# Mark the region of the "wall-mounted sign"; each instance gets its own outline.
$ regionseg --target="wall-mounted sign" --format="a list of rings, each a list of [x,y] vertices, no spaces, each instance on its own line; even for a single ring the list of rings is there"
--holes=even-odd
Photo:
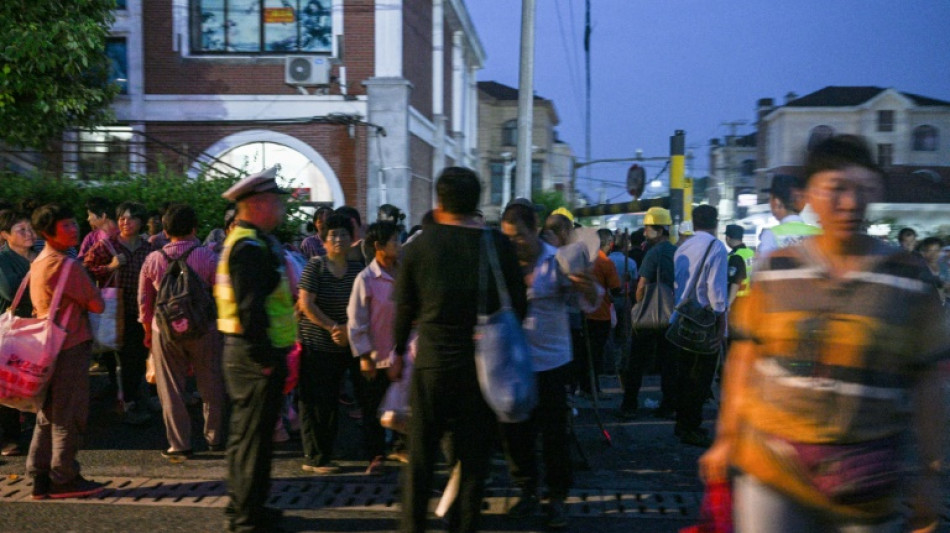
[[[264,23],[293,23],[296,21],[294,9],[290,7],[282,7],[278,8],[264,8]]]

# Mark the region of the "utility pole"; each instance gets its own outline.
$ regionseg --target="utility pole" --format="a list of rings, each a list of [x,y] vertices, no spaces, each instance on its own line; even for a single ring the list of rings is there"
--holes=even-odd
[[[584,39],[585,61],[585,82],[586,86],[585,107],[585,161],[592,161],[591,144],[591,79],[590,56],[590,40],[592,31],[591,22],[591,9],[590,0],[585,0],[585,26]],[[586,177],[588,181],[591,179],[591,170],[589,167],[586,172]]]
[[[535,0],[522,0],[522,17],[519,82],[518,127],[517,164],[516,166],[515,197],[531,198],[532,149],[533,103],[534,42],[535,38]]]

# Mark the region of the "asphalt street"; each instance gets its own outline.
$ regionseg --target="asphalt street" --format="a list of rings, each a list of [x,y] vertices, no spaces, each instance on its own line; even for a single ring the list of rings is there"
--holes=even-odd
[[[0,467],[0,532],[207,532],[224,530],[225,478],[224,454],[208,452],[200,442],[200,409],[192,408],[196,455],[177,465],[159,455],[167,445],[160,416],[141,428],[122,424],[111,401],[93,400],[88,431],[79,459],[86,477],[107,483],[107,491],[89,500],[31,501],[24,457],[6,457]],[[610,438],[609,444],[598,424],[591,401],[578,398],[574,434],[575,485],[568,499],[569,532],[675,532],[696,522],[702,487],[696,476],[696,461],[703,450],[683,445],[673,435],[673,422],[646,414],[634,421],[622,421],[614,416],[621,394],[615,377],[602,377],[604,392],[599,412]],[[345,471],[336,476],[315,476],[301,470],[300,440],[294,439],[278,445],[272,475],[271,505],[284,509],[282,527],[290,531],[339,532],[380,532],[397,530],[399,462],[388,462],[382,476],[363,475],[368,461],[362,460],[360,422],[346,415],[351,408],[341,405],[343,413],[337,453]],[[544,531],[542,514],[521,520],[508,519],[504,514],[517,494],[509,482],[502,454],[495,455],[485,501],[484,532]],[[659,399],[658,378],[648,375],[640,402]],[[705,414],[710,429],[715,415],[715,404],[708,403]],[[93,376],[93,392],[102,388],[105,376]],[[439,519],[433,518],[431,531],[445,530]],[[448,472],[438,471],[437,487],[443,484]],[[29,428],[20,443],[28,446]]]

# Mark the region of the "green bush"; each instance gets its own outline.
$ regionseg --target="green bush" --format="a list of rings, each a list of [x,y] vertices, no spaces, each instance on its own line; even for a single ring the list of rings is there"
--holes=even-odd
[[[165,202],[190,204],[199,214],[198,236],[203,239],[213,228],[222,227],[224,211],[228,202],[220,195],[237,181],[237,177],[194,178],[166,171],[148,175],[119,174],[105,177],[95,182],[85,182],[66,177],[43,175],[26,176],[10,173],[0,173],[0,199],[16,204],[22,201],[31,201],[35,207],[53,202],[69,205],[76,214],[84,233],[90,230],[86,218],[85,202],[92,196],[98,196],[108,199],[116,205],[124,201],[135,201],[143,203],[148,210],[159,210]],[[299,238],[300,227],[310,219],[301,209],[298,203],[289,201],[286,220],[275,233],[286,243]]]

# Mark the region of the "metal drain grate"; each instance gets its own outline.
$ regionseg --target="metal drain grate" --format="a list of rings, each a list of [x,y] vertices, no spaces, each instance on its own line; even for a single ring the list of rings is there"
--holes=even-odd
[[[283,509],[321,509],[394,512],[399,510],[399,487],[395,482],[359,482],[330,480],[294,479],[274,479],[267,505]],[[571,491],[565,503],[570,516],[579,517],[651,518],[672,518],[693,519],[697,518],[702,493],[682,492],[645,492],[599,489],[576,489]],[[47,500],[74,503],[100,503],[126,505],[213,507],[224,507],[228,502],[224,481],[150,479],[146,478],[96,478],[106,484],[106,490],[87,499]],[[517,500],[518,492],[512,489],[488,487],[481,507],[484,514],[504,515]],[[9,476],[0,480],[0,502],[16,502],[31,501],[32,479],[18,476]],[[430,508],[434,509],[438,497],[432,499]]]

